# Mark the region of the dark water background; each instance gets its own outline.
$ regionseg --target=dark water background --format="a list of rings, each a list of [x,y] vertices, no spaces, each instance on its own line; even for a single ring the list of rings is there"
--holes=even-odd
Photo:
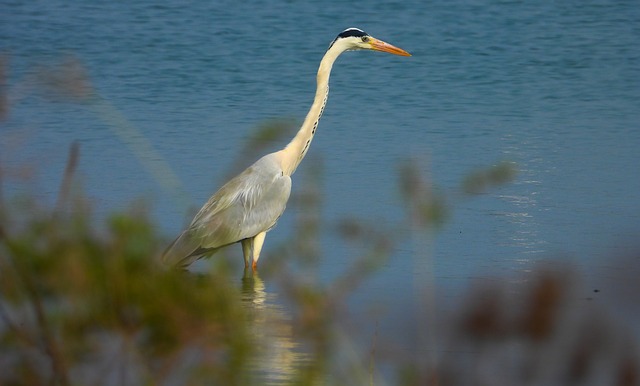
[[[412,157],[452,201],[451,216],[428,243],[421,239],[397,245],[385,265],[353,295],[357,307],[380,309],[383,321],[415,308],[416,288],[433,284],[437,299],[446,304],[474,279],[517,276],[544,259],[571,261],[594,287],[622,269],[612,257],[626,255],[635,245],[640,223],[640,6],[634,1],[572,1],[535,3],[500,1],[384,1],[369,3],[287,1],[283,2],[148,2],[72,2],[50,1],[2,2],[0,16],[0,50],[7,60],[6,86],[11,111],[1,125],[0,160],[9,173],[31,165],[31,178],[4,178],[9,194],[32,191],[45,203],[53,204],[71,140],[81,144],[79,175],[99,215],[128,208],[132,200],[144,197],[163,233],[172,238],[188,221],[187,206],[202,204],[218,187],[235,164],[237,151],[257,125],[273,117],[293,117],[301,122],[313,98],[317,65],[331,39],[346,27],[357,26],[414,54],[410,59],[374,53],[347,53],[334,65],[329,102],[309,154],[294,177],[294,191],[299,190],[310,163],[322,163],[322,217],[329,225],[344,217],[404,228],[402,199],[398,187],[398,164]],[[108,109],[101,114],[82,104],[48,98],[33,90],[32,77],[41,65],[59,65],[69,54],[81,62]],[[165,188],[171,181],[155,179],[111,126],[123,120],[142,133],[155,149],[155,156],[170,165],[189,197],[185,204]],[[471,199],[455,200],[459,183],[467,173],[503,160],[516,162],[520,172],[514,182]],[[331,282],[351,265],[354,248],[329,231],[321,237],[321,260],[314,274],[320,282]],[[303,209],[291,208],[266,240],[265,253],[292,234],[291,222]],[[264,287],[271,300],[278,290],[265,279]],[[226,254],[241,260],[239,246]],[[276,150],[287,141],[275,142],[268,150]]]

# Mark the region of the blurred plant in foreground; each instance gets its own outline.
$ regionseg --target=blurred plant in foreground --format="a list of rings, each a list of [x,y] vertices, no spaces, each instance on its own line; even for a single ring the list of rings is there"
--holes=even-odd
[[[226,385],[268,384],[403,385],[517,385],[639,385],[640,375],[637,339],[625,325],[612,319],[605,308],[581,296],[583,289],[569,268],[540,267],[513,286],[496,284],[473,287],[466,302],[449,310],[435,310],[433,276],[420,276],[422,287],[417,288],[416,312],[399,316],[415,322],[416,352],[398,353],[377,328],[374,338],[359,336],[363,323],[373,324],[363,316],[350,321],[346,303],[349,294],[392,255],[395,247],[407,238],[400,229],[410,229],[415,263],[431,269],[428,241],[454,207],[453,196],[436,188],[415,161],[401,165],[399,184],[406,216],[401,224],[373,224],[367,219],[347,219],[328,227],[361,248],[347,271],[329,284],[320,285],[292,272],[287,266],[288,259],[303,259],[313,265],[321,256],[317,241],[326,229],[319,214],[321,167],[314,162],[310,180],[290,203],[306,209],[295,221],[291,244],[272,248],[278,253],[265,268],[266,279],[282,284],[279,294],[288,305],[286,312],[265,306],[270,297],[260,276],[246,271],[240,283],[220,255],[205,273],[166,271],[155,265],[156,257],[166,244],[146,217],[143,205],[135,205],[129,214],[113,214],[105,224],[94,224],[85,198],[73,186],[73,176],[81,151],[74,143],[54,210],[43,208],[28,198],[4,200],[0,184],[0,385],[129,385],[152,384],[180,385],[203,384]],[[84,75],[72,61],[65,69],[49,74],[40,81],[68,97],[84,103],[95,96]],[[462,182],[462,192],[475,195],[515,178],[514,165],[503,163],[473,173]],[[119,134],[140,155],[148,155],[144,139],[109,105],[99,99],[91,101],[102,118],[125,130]],[[249,154],[285,131],[282,122],[271,122],[245,147]],[[636,275],[628,275],[620,296],[633,306],[638,288]],[[640,264],[636,256],[626,267],[637,270]],[[369,350],[358,345],[363,339],[372,341]]]
[[[441,345],[441,357],[433,368],[425,369],[416,361],[407,367],[399,384],[408,385],[559,385],[599,385],[636,386],[640,384],[640,354],[633,330],[616,320],[605,307],[584,296],[585,287],[579,284],[577,275],[571,269],[554,265],[538,266],[538,268],[516,285],[506,286],[496,279],[492,284],[475,286],[468,294],[466,302],[456,307],[454,313],[440,317]],[[627,299],[636,296],[629,292],[624,295]],[[639,271],[637,260],[633,269]]]
[[[203,277],[158,269],[153,258],[163,242],[155,233],[144,213],[134,209],[130,214],[115,214],[109,220],[103,232],[97,230],[86,212],[52,214],[30,202],[13,205],[2,213],[0,248],[0,340],[2,347],[0,361],[0,384],[130,384],[174,382],[184,384],[211,378],[222,384],[244,384],[246,376],[242,366],[252,354],[239,296],[228,281],[224,269]]]

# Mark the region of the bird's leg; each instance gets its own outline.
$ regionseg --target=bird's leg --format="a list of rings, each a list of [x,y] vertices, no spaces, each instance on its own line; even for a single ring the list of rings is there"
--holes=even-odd
[[[254,270],[257,268],[257,264],[261,250],[263,246],[266,235],[266,232],[262,232],[258,234],[253,238],[252,255],[253,255],[252,267]]]
[[[249,267],[249,263],[251,260],[251,255],[253,244],[253,238],[246,238],[248,239],[241,240],[241,242],[243,253],[245,264],[245,269]]]

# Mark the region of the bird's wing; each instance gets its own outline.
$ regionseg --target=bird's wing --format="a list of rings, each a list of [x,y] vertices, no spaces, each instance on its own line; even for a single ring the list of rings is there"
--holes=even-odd
[[[283,212],[289,197],[291,186],[290,177],[284,175],[280,167],[271,155],[266,155],[223,186],[219,191],[215,193],[194,218],[190,228],[197,232],[203,240],[202,247],[209,248],[215,248],[251,237],[272,227]]]
[[[196,260],[197,256],[256,235],[273,227],[285,208],[291,191],[291,178],[285,175],[272,154],[263,157],[240,174],[229,181],[212,196],[196,215],[188,229],[181,234],[165,253],[165,263],[187,265]]]
[[[178,267],[185,268],[203,256],[209,254],[214,253],[216,249],[204,249],[199,246],[200,242],[196,237],[195,239],[188,228],[180,234],[167,248],[162,255],[162,262],[165,266],[172,267]]]

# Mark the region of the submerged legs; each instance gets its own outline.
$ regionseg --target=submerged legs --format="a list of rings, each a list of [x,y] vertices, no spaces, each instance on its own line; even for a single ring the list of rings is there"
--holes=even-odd
[[[266,232],[261,232],[252,238],[248,238],[241,241],[245,264],[245,268],[249,268],[250,261],[252,269],[257,269],[257,262],[266,236]]]

